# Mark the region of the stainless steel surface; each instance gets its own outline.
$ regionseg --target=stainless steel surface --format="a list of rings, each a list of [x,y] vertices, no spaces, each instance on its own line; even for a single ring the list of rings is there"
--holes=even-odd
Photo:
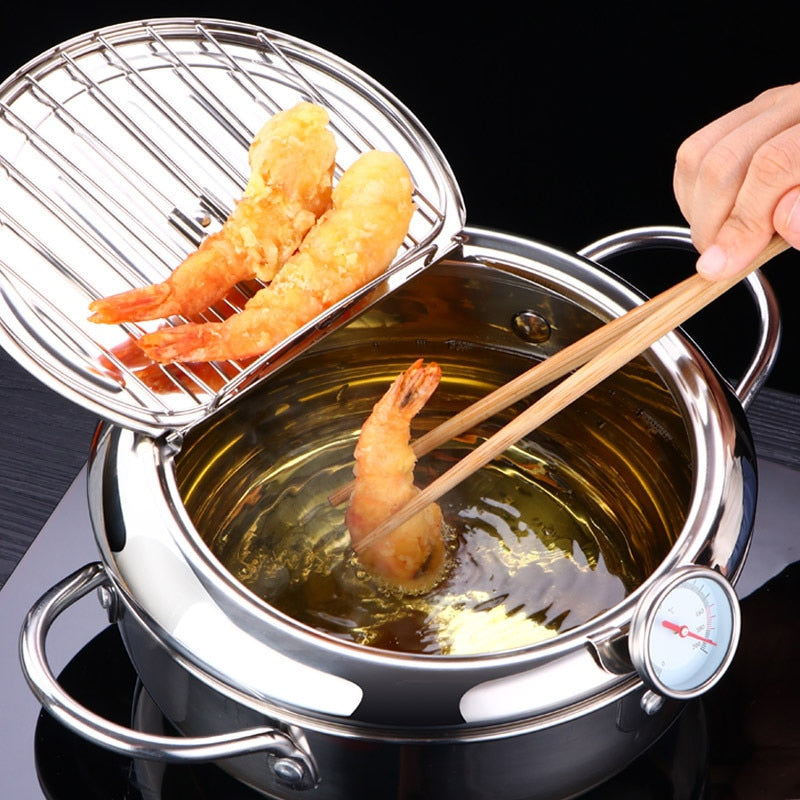
[[[335,56],[298,39],[251,25],[205,19],[166,19],[115,26],[78,37],[36,58],[0,85],[0,337],[5,348],[44,383],[112,421],[152,433],[187,427],[224,403],[260,377],[410,277],[453,246],[453,238],[464,225],[464,209],[458,187],[439,149],[412,114],[371,78]],[[366,149],[394,149],[412,171],[417,208],[403,249],[387,273],[315,319],[268,354],[248,365],[232,365],[212,376],[189,367],[162,369],[171,393],[154,392],[118,352],[155,324],[107,326],[87,322],[88,303],[97,297],[164,279],[206,233],[219,227],[246,183],[246,155],[251,138],[268,116],[302,99],[318,102],[328,109],[338,146],[338,174]]]
[[[695,76],[717,69],[719,94],[712,101],[722,111],[782,77],[781,53],[790,59],[793,47],[776,47],[770,36],[749,37],[762,43],[760,59],[725,59],[728,36],[707,48],[691,68],[675,71],[670,58],[653,58],[654,44],[666,54],[682,34],[682,23],[663,14],[650,29],[661,31],[656,38],[630,36],[623,13],[602,15],[603,35],[598,35],[598,16],[583,26],[562,25],[569,42],[555,34],[540,48],[526,48],[523,33],[510,29],[503,14],[456,17],[432,28],[404,18],[390,38],[385,36],[385,16],[363,15],[360,27],[336,26],[300,5],[266,9],[260,6],[240,12],[336,43],[339,36],[359,63],[386,76],[436,128],[438,140],[459,167],[474,221],[558,242],[573,251],[590,237],[641,219],[672,219],[679,216],[664,178],[669,172],[675,144],[699,119],[714,116]],[[64,474],[71,479],[88,450],[89,435],[73,435],[73,414],[37,407],[38,392],[22,382],[9,385],[6,371],[4,417],[4,528],[20,532],[4,541],[6,576],[37,532],[60,494]],[[762,390],[748,411],[761,461],[759,502],[753,546],[736,590],[748,591],[797,558],[798,483],[800,416],[797,396]],[[94,558],[82,476],[2,593],[26,609],[38,594],[71,569]],[[26,30],[15,23],[6,47],[8,70],[32,54],[58,40],[57,25],[78,32],[106,22],[109,17],[140,13],[134,8],[102,5],[93,19],[83,19],[78,11],[42,22],[41,9],[28,5],[19,12],[32,18]],[[3,749],[2,785],[10,797],[40,797],[33,762],[35,709],[29,715],[14,714]],[[768,756],[774,755],[773,742],[790,743],[797,730],[791,671],[787,666],[786,682],[766,687],[755,681],[744,695],[735,686],[727,695],[739,711],[743,695],[775,710],[764,730]],[[20,702],[36,703],[26,688],[16,661],[15,639],[22,614],[0,615],[4,681]],[[580,80],[548,79],[557,51],[576,44],[575,36],[597,68],[581,74]],[[604,116],[594,105],[610,89],[614,96],[649,98],[653,102],[616,104],[616,124],[604,126],[599,136],[586,136],[586,119]],[[797,254],[768,272],[790,308]],[[793,354],[800,337],[787,335],[781,359],[788,384],[796,385]],[[455,57],[438,46],[458,40],[476,45],[483,58]],[[533,102],[518,104],[519,84],[504,77],[515,72],[529,77]],[[519,130],[525,153],[508,171],[508,142]],[[745,752],[729,785],[743,791],[737,770],[746,771],[751,752]],[[507,57],[487,58],[486,43],[494,49],[516,54],[509,70]],[[788,755],[785,770],[766,766],[769,776],[792,776],[792,757]],[[770,790],[769,781],[756,772],[753,797]],[[421,34],[418,58],[408,58],[408,41]],[[765,639],[761,618],[754,618],[756,643]],[[70,630],[73,654],[87,641]],[[667,132],[664,126],[664,97],[672,98]],[[24,761],[33,779],[21,782],[18,767]],[[737,320],[729,319],[723,327],[728,338],[737,330]],[[436,53],[437,81],[430,81],[431,52]],[[480,110],[479,121],[463,107],[464,100]],[[776,648],[764,648],[762,660],[769,663]],[[639,42],[639,51],[624,46],[624,38]],[[73,442],[70,465],[64,468],[64,455]],[[503,120],[512,107],[511,126],[493,122]],[[765,703],[758,688],[774,691]],[[546,16],[555,31],[562,20]],[[787,332],[800,317],[789,314]],[[499,778],[506,762],[495,763]],[[776,797],[794,796],[773,790]],[[485,796],[496,797],[491,785]]]
[[[230,757],[219,764],[234,777],[271,797],[287,800],[305,797],[333,800],[358,795],[369,787],[370,798],[394,797],[398,784],[406,781],[409,761],[422,768],[417,777],[431,794],[444,798],[460,798],[470,791],[481,797],[561,800],[601,781],[633,760],[647,743],[653,743],[674,718],[679,708],[672,704],[649,716],[640,707],[641,688],[630,683],[624,691],[565,726],[557,715],[547,727],[533,730],[524,722],[478,730],[470,737],[446,730],[388,730],[362,725],[322,729],[285,726],[306,755],[291,752],[291,764],[303,766],[305,758],[320,766],[318,784],[287,785],[284,771],[272,769],[262,753]],[[186,736],[185,742],[155,734],[144,735],[100,721],[53,685],[40,695],[47,709],[62,722],[96,744],[122,752],[135,749],[140,757],[169,760],[201,758],[204,749],[210,754],[217,750],[249,752],[268,736],[254,729],[264,725],[264,709],[249,708],[226,694],[209,676],[198,675],[188,664],[180,662],[140,619],[123,615],[122,627],[127,647],[143,683],[167,719]],[[237,736],[222,737],[216,731],[234,718],[245,729]],[[596,744],[581,749],[579,770],[570,746],[576,737]],[[71,589],[65,580],[60,601],[74,601],[75,580]],[[97,565],[89,564],[76,574],[76,580],[96,572]],[[501,776],[494,767],[498,763],[507,764]],[[224,738],[229,742],[217,747],[211,743]],[[40,609],[48,617],[54,607]],[[23,637],[38,635],[27,629]],[[554,758],[553,753],[565,753],[564,757]],[[158,754],[159,745],[167,748]]]

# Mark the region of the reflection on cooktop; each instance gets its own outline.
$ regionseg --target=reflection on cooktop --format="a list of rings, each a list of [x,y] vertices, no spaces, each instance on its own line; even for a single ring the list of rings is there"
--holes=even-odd
[[[48,800],[64,800],[78,797],[87,800],[263,800],[263,796],[238,782],[212,764],[177,765],[154,762],[137,762],[102,749],[74,734],[43,711],[36,726],[35,755],[39,779]],[[707,750],[706,714],[700,701],[688,705],[679,719],[657,744],[619,775],[583,796],[586,800],[702,800],[706,797]],[[100,633],[74,657],[60,675],[59,681],[75,699],[110,720],[126,726],[137,721],[136,708],[150,699],[140,697],[140,686],[115,627],[109,627]]]
[[[70,797],[85,800],[196,800],[263,800],[262,795],[256,793],[211,764],[163,765],[157,762],[138,763],[92,744],[70,731],[43,711],[36,726],[35,755],[39,779],[48,800],[65,800]],[[131,725],[138,689],[137,678],[115,627],[109,627],[99,634],[76,655],[60,675],[60,683],[80,702],[111,721],[127,726]]]
[[[798,472],[766,462],[762,464],[759,509],[754,537],[745,569],[736,587],[742,601],[742,638],[733,664],[721,682],[699,700],[690,703],[668,733],[624,772],[583,796],[581,800],[779,800],[800,797],[800,687],[795,674],[800,655],[797,610],[800,606],[800,557]],[[0,794],[3,800],[175,800],[257,800],[262,797],[212,765],[165,765],[158,762],[132,762],[85,741],[40,710],[21,673],[16,650],[20,624],[33,600],[57,579],[96,556],[86,523],[85,483],[75,483],[0,595]],[[49,643],[62,684],[79,702],[117,723],[131,727],[134,710],[146,706],[147,695],[140,688],[116,627],[108,625],[100,605],[86,598],[53,627]],[[155,712],[147,717],[147,729],[158,733],[166,722]],[[435,800],[406,796],[402,800]]]

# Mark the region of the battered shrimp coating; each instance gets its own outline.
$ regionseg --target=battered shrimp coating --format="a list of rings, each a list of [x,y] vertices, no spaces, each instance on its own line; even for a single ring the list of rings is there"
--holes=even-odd
[[[344,173],[332,193],[333,207],[323,215],[305,237],[297,253],[286,262],[270,285],[257,292],[240,312],[219,323],[191,323],[147,333],[137,341],[148,357],[160,362],[184,362],[247,358],[266,352],[322,312],[382,273],[388,267],[406,236],[415,206],[412,200],[413,186],[410,174],[398,155],[382,151],[368,151],[360,156]]]
[[[416,458],[410,444],[412,419],[422,408],[438,386],[441,378],[440,366],[433,362],[425,366],[420,358],[397,378],[383,397],[376,403],[370,416],[363,425],[355,451],[354,486],[345,518],[352,544],[356,549],[366,535],[403,505],[411,500],[419,491],[414,485],[414,469]],[[433,587],[442,575],[445,566],[442,513],[437,503],[431,503],[411,519],[359,552],[359,560],[373,573],[404,590],[421,592]]]
[[[250,179],[243,195],[219,231],[206,237],[197,250],[188,256],[164,282],[128,291],[92,302],[90,321],[105,323],[148,320],[177,314],[192,316],[204,310],[223,297],[236,283],[256,277],[268,282],[295,251],[307,232],[330,205],[336,146],[334,136],[326,127],[329,120],[327,112],[319,106],[302,102],[270,118],[256,136],[249,150]]]

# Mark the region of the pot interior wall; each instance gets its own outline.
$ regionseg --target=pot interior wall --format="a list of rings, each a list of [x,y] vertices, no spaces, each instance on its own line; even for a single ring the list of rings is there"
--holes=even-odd
[[[682,529],[692,492],[692,450],[679,406],[659,373],[645,359],[637,359],[440,500],[448,527],[449,571],[440,585],[422,596],[403,595],[379,584],[366,573],[352,554],[344,522],[345,504],[333,507],[327,497],[352,478],[353,450],[362,423],[395,376],[418,357],[441,363],[442,383],[413,425],[414,436],[424,432],[600,323],[596,313],[521,276],[491,265],[445,262],[435,265],[189,433],[176,463],[176,474],[187,511],[211,550],[245,587],[278,610],[332,636],[375,647],[428,654],[495,652],[529,645],[585,623],[616,604],[638,587],[664,558]],[[417,483],[423,486],[534,400],[529,397],[418,461]],[[525,342],[513,329],[512,319],[530,309],[545,318],[551,335],[542,343]]]

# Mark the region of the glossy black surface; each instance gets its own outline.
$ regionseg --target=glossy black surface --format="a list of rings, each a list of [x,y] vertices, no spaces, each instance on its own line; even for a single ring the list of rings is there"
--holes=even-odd
[[[683,800],[785,800],[800,796],[800,685],[795,678],[800,649],[796,623],[800,596],[800,491],[800,472],[765,460],[760,463],[761,488],[752,547],[736,589],[742,598],[743,634],[732,668],[706,696],[687,705],[684,714],[659,742],[623,772],[585,795],[587,800]],[[26,685],[15,653],[18,636],[26,612],[44,590],[97,556],[89,529],[84,475],[82,471],[0,594],[0,773],[0,796],[23,800],[64,800],[75,797],[108,800],[204,800],[214,798],[249,800],[258,796],[213,766],[138,765],[86,742],[43,713]],[[136,718],[137,681],[114,627],[109,626],[96,599],[90,595],[67,610],[55,623],[47,640],[51,661],[66,688],[91,709],[127,726]]]

